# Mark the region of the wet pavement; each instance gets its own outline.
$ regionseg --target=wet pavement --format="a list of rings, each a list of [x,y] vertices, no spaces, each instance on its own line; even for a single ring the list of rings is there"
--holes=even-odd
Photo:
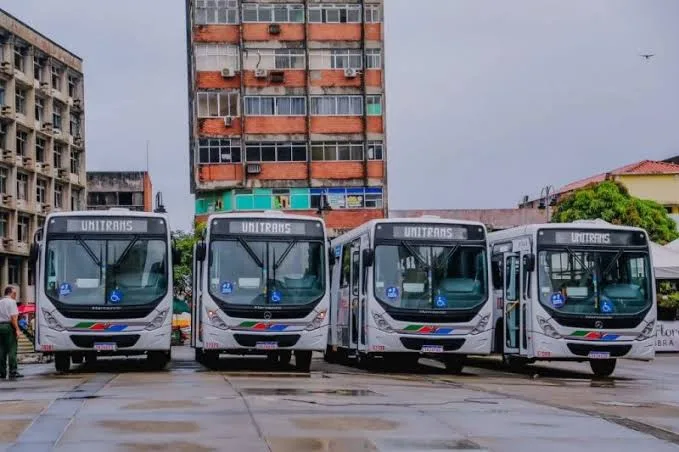
[[[658,452],[679,450],[679,356],[661,356],[653,363],[620,362],[613,379],[593,379],[586,364],[550,364],[530,366],[520,373],[508,373],[493,359],[474,359],[461,375],[449,375],[436,363],[423,360],[418,368],[407,371],[370,371],[326,363],[320,359],[314,360],[311,374],[300,374],[288,369],[271,370],[263,360],[236,359],[223,361],[218,369],[209,370],[192,361],[193,353],[188,347],[173,350],[173,361],[164,372],[146,370],[140,361],[101,361],[93,367],[78,366],[69,375],[55,375],[52,365],[38,364],[22,366],[26,379],[0,382],[0,450],[21,451],[211,451],[334,452],[387,451],[391,452],[432,451],[523,451],[541,448],[554,452],[582,450],[623,452],[645,450]]]

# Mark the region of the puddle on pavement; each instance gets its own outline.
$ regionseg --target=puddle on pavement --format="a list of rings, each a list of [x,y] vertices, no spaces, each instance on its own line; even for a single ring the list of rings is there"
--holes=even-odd
[[[389,439],[380,442],[387,446],[386,449],[392,451],[401,450],[434,451],[463,450],[480,450],[483,448],[478,444],[469,440],[427,440]]]
[[[197,423],[193,422],[165,421],[141,421],[143,420],[133,421],[104,420],[97,422],[99,426],[112,430],[124,432],[149,434],[158,433],[197,433],[200,429]]]
[[[615,380],[591,380],[590,385],[590,387],[597,388],[614,388],[616,387],[615,382]]]
[[[302,429],[323,430],[338,430],[343,431],[352,430],[379,431],[394,430],[399,426],[399,422],[384,420],[379,418],[363,417],[315,417],[311,418],[296,418],[291,421],[298,427]]]
[[[267,440],[271,452],[374,452],[378,451],[377,447],[370,441],[363,439],[340,438],[336,439],[308,438],[272,438]]]
[[[173,442],[171,443],[128,443],[122,444],[123,449],[130,452],[143,452],[166,451],[170,450],[178,452],[209,452],[216,451],[219,449],[202,446],[198,444],[185,442]]]
[[[635,408],[646,407],[650,407],[650,405],[646,405],[637,403],[622,402],[616,401],[598,401],[600,402],[595,402],[596,404],[608,406],[621,407],[628,407]]]
[[[186,400],[182,401],[178,400],[150,400],[148,401],[142,401],[129,404],[124,406],[123,409],[130,410],[147,410],[170,409],[183,409],[202,406],[202,404],[192,401]]]
[[[38,415],[48,404],[48,402],[34,401],[12,401],[10,402],[0,402],[0,415],[31,415],[29,414]]]
[[[226,378],[293,378],[311,378],[311,374],[307,373],[287,373],[283,372],[279,373],[275,372],[220,372]]]
[[[332,389],[326,389],[312,390],[292,388],[244,388],[241,392],[246,395],[265,396],[294,396],[317,395],[357,396],[377,396],[380,395],[370,390]]]
[[[19,435],[29,426],[33,419],[8,419],[0,421],[0,442],[5,442],[10,443],[15,442]]]

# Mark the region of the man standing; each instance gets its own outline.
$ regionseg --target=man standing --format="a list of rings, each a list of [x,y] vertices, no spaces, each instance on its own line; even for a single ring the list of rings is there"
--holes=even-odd
[[[18,309],[16,301],[17,292],[13,286],[7,286],[4,291],[4,297],[0,299],[0,379],[5,379],[7,376],[7,365],[9,365],[9,375],[10,379],[22,377],[18,372],[17,365],[17,356],[18,338],[21,333],[18,323]]]

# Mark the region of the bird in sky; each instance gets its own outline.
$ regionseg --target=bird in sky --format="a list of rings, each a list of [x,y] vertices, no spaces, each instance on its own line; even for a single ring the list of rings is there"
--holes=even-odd
[[[646,59],[647,60],[654,56],[654,54],[641,54],[640,56]]]

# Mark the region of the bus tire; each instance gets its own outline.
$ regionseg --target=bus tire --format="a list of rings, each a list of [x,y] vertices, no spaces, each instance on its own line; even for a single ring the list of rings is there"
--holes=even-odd
[[[81,354],[73,354],[71,357],[73,364],[82,364],[84,360],[84,356]]]
[[[446,356],[443,360],[447,371],[453,374],[461,374],[463,369],[466,362],[466,355],[452,355],[450,356]]]
[[[328,345],[324,353],[324,361],[328,363],[333,364],[337,363],[338,359],[337,356],[337,352],[334,351],[330,345]]]
[[[590,366],[595,376],[600,377],[607,377],[611,375],[614,371],[616,367],[617,361],[616,359],[607,359],[601,360],[595,359],[597,360],[590,360]]]
[[[279,352],[278,359],[278,363],[283,366],[286,366],[290,364],[292,356],[292,351],[290,350],[282,350]]]
[[[163,370],[169,361],[167,352],[161,351],[148,351],[147,354],[147,361],[152,368],[159,370]]]
[[[214,368],[218,367],[220,354],[214,351],[203,351],[203,360],[202,364],[206,367],[210,368]]]
[[[295,351],[295,367],[298,371],[303,372],[310,372],[311,363],[312,359],[312,351]]]
[[[97,361],[97,357],[96,353],[87,353],[84,358],[86,365],[90,366],[95,365]]]
[[[54,360],[55,364],[55,368],[57,372],[64,373],[70,371],[71,359],[70,355],[66,352],[56,352]]]
[[[204,355],[203,350],[199,348],[195,348],[194,351],[194,358],[197,363],[202,364],[204,363]]]

